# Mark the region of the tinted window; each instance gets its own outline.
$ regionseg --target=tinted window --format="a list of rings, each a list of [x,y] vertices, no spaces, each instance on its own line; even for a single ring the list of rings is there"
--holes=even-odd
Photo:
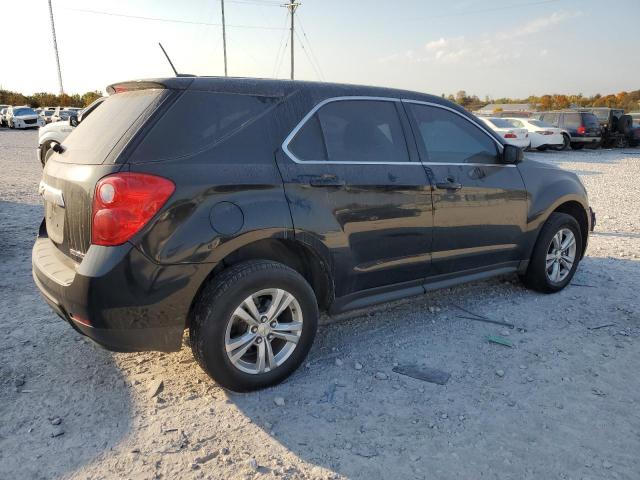
[[[529,120],[529,123],[533,125],[538,127],[545,128],[552,127],[552,125],[544,121],[538,120]]]
[[[498,118],[489,118],[488,121],[496,127],[499,128],[504,128],[508,129],[514,127],[513,121],[511,120],[504,119]]]
[[[509,121],[514,127],[521,128],[525,128],[525,126],[522,121],[513,119],[510,119]]]
[[[557,113],[546,113],[542,116],[542,120],[554,126],[558,126],[559,120],[559,114]]]
[[[57,161],[71,161],[67,158],[72,158],[83,163],[94,164],[101,164],[113,148],[142,113],[159,99],[164,90],[156,89],[149,89],[115,94],[107,98],[99,109],[84,121],[65,139],[64,144],[69,152],[78,151],[83,155],[58,156]]]
[[[18,108],[14,110],[14,116],[31,115],[36,115],[36,113],[33,109],[29,108]]]
[[[298,132],[289,146],[290,151],[299,159],[304,160],[325,160],[327,159],[323,136],[317,115],[313,115]]]
[[[321,108],[317,113],[322,132],[324,136],[328,161],[367,162],[408,162],[409,158],[405,138],[394,102],[384,101],[371,101],[356,100],[352,101],[338,101],[329,103]]]
[[[277,99],[269,97],[196,91],[186,91],[152,128],[132,156],[132,162],[152,161],[183,156],[196,153],[222,140],[245,126],[270,107],[276,103]]]
[[[469,121],[457,114],[441,108],[412,104],[411,108],[416,120],[421,137],[428,155],[428,161],[433,162],[460,163],[496,163],[497,152],[494,140],[487,134]]]
[[[582,114],[582,120],[583,124],[587,127],[599,127],[599,123],[598,118],[593,114],[589,113],[586,113]]]
[[[577,129],[582,124],[581,119],[581,114],[577,113],[564,113],[564,119],[563,121],[565,128],[570,128]]]

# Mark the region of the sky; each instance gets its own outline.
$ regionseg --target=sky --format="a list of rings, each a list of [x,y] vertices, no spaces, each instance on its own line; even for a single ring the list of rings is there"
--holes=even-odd
[[[640,0],[616,0],[608,3],[601,0],[403,0],[381,1],[359,0],[303,0],[295,15],[296,25],[295,54],[296,78],[395,87],[437,94],[464,91],[480,96],[521,98],[548,93],[589,95],[640,89],[640,54],[637,34],[640,16]],[[224,75],[220,0],[52,0],[64,88],[68,94],[104,89],[108,84],[124,80],[174,75],[157,44],[162,42],[180,73],[203,75]],[[40,91],[59,92],[47,0],[2,0],[2,40],[0,44],[0,88],[31,94]],[[225,0],[229,76],[288,78],[290,73],[288,35],[287,9],[280,6],[285,0]]]

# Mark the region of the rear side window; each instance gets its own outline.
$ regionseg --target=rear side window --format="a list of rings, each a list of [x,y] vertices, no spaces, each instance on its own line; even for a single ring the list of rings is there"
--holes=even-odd
[[[215,144],[240,130],[277,102],[278,98],[248,95],[195,91],[186,91],[180,97],[150,130],[131,157],[131,162],[145,162],[185,156],[199,152]]]
[[[71,155],[58,155],[56,161],[77,162],[85,164],[101,164],[117,143],[145,110],[159,100],[164,90],[158,89],[148,89],[115,94],[107,98],[100,107],[91,115],[81,122],[65,140],[64,145]]]
[[[330,161],[345,162],[409,162],[409,157],[406,142],[396,107],[394,102],[381,101],[355,100],[332,102],[322,107],[317,113],[326,144],[327,157]]]
[[[302,127],[288,146],[289,150],[300,160],[327,160],[335,162],[356,162],[361,163],[378,162],[382,163],[395,162],[409,162],[409,157],[405,137],[395,103],[390,101],[360,100],[341,100],[328,103],[319,109]]]
[[[542,120],[549,124],[556,126],[558,126],[559,122],[559,114],[557,113],[546,113],[542,116]]]
[[[494,140],[478,127],[459,115],[442,108],[411,104],[411,110],[415,118],[421,138],[428,156],[428,162],[445,163],[497,163],[497,148]]]

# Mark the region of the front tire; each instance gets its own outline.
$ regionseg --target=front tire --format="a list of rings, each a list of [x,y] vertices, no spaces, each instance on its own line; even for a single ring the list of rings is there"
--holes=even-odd
[[[223,387],[236,392],[245,392],[268,387],[279,383],[288,377],[306,358],[316,334],[318,318],[318,306],[312,288],[298,272],[280,263],[263,260],[256,260],[237,264],[215,277],[205,286],[196,303],[191,321],[189,335],[192,351],[200,366],[218,383]]]
[[[580,228],[576,219],[568,214],[560,213],[552,213],[542,228],[534,248],[527,271],[523,278],[525,285],[530,288],[545,293],[554,293],[563,289],[572,280],[582,255],[582,237]]]

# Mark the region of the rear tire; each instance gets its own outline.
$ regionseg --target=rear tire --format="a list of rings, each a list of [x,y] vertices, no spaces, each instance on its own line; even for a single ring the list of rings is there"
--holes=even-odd
[[[222,387],[237,392],[246,392],[275,385],[287,378],[305,360],[317,332],[318,308],[314,292],[311,287],[298,272],[280,263],[263,260],[255,260],[238,264],[224,271],[206,284],[195,305],[190,326],[189,339],[194,356],[202,368]]]
[[[566,133],[562,133],[563,139],[563,144],[554,148],[555,150],[560,151],[567,150],[565,149],[569,148],[570,142],[570,137]]]
[[[563,289],[572,280],[582,255],[582,237],[580,228],[576,219],[570,215],[562,213],[552,213],[542,228],[534,248],[526,274],[521,278],[528,288],[545,293],[554,293]],[[571,259],[571,264],[566,263]]]
[[[537,147],[537,150],[542,152],[546,151],[548,147],[546,145],[544,146]]]

